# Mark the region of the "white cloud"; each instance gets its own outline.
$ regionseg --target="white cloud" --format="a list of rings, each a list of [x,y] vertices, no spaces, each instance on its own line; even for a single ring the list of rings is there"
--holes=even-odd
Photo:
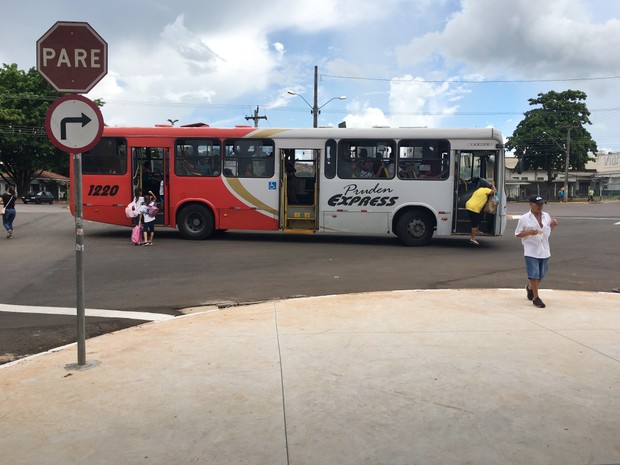
[[[192,111],[192,105],[219,103],[224,104],[242,95],[267,87],[272,72],[283,52],[283,47],[277,46],[270,48],[263,37],[249,31],[226,34],[190,30],[185,23],[185,16],[179,15],[174,21],[164,27],[158,40],[147,45],[130,41],[122,45],[123,52],[110,61],[110,75],[91,93],[106,100],[106,120],[112,125],[131,124],[131,121],[142,120],[146,117],[154,124],[166,119],[172,110],[164,107],[165,102],[188,105],[185,109],[177,108],[176,111],[187,113]],[[139,102],[149,102],[153,108],[143,108]],[[129,106],[127,102],[138,102],[138,105]]]
[[[285,52],[285,48],[283,44],[279,42],[276,42],[272,44],[272,46],[276,53],[279,58],[281,58],[283,57]]]
[[[508,2],[493,0],[463,0],[461,9],[450,18],[443,30],[416,37],[406,46],[397,48],[397,55],[401,66],[422,62],[440,55],[450,66],[464,66],[467,70],[496,75],[505,74],[537,78],[544,76],[581,77],[596,74],[617,72],[620,58],[620,21],[612,18],[602,24],[590,23],[583,0],[557,0],[550,2],[527,0],[515,0]]]
[[[395,119],[402,123],[398,125],[428,126],[432,127],[441,125],[442,117],[453,114],[459,107],[453,103],[459,99],[459,88],[453,88],[448,82],[438,83],[423,82],[419,79],[407,80],[412,76],[406,76],[402,80],[392,80],[390,98],[390,109],[395,113]],[[408,116],[410,112],[427,113],[426,115]]]
[[[426,82],[419,78],[414,78],[408,75],[392,79],[390,85],[387,116],[383,110],[372,106],[369,102],[356,101],[347,106],[348,110],[353,112],[345,117],[348,127],[388,126],[393,127],[440,127],[444,118],[453,114],[459,107],[455,104],[466,91],[446,83],[439,84]]]
[[[346,123],[347,127],[354,128],[366,128],[376,126],[391,126],[390,120],[386,117],[381,109],[375,107],[371,107],[366,103],[361,103],[357,102],[349,107],[353,109],[354,113],[348,115],[343,119]]]
[[[200,36],[194,34],[185,27],[184,20],[184,15],[179,15],[173,23],[166,26],[161,34],[162,40],[177,52],[179,57],[196,66],[197,69],[211,70],[215,69],[217,62],[222,59],[204,42]]]

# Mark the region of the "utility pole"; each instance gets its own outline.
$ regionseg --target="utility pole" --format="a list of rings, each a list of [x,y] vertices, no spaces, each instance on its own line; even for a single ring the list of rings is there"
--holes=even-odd
[[[314,66],[314,87],[313,104],[310,104],[303,95],[288,89],[287,94],[299,96],[308,106],[311,110],[311,114],[313,115],[313,127],[316,128],[318,127],[318,116],[320,113],[322,108],[330,102],[334,100],[345,100],[347,96],[334,97],[328,100],[320,106],[318,104],[318,66]]]
[[[567,130],[566,154],[565,161],[565,171],[564,188],[565,192],[564,197],[565,202],[568,202],[569,192],[568,182],[569,168],[570,149],[571,143],[571,130],[580,127],[579,123],[574,121],[566,128]]]
[[[261,119],[267,119],[266,115],[259,116],[258,114],[259,112],[259,106],[257,106],[255,111],[254,112],[253,116],[245,116],[245,119],[249,121],[252,120],[254,121],[254,127],[258,127],[258,120]]]
[[[318,66],[314,65],[314,103],[312,108],[313,118],[313,127],[316,128],[318,127],[318,115],[320,111],[318,104]]]

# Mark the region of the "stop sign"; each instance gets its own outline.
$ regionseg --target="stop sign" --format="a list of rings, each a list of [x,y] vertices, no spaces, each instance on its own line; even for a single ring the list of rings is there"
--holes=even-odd
[[[88,23],[80,22],[58,21],[37,42],[37,70],[58,92],[87,93],[107,74],[107,44]]]

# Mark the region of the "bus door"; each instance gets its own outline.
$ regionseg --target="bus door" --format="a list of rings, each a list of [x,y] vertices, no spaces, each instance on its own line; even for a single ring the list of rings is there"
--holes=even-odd
[[[318,166],[319,150],[313,149],[284,149],[280,150],[281,172],[280,229],[290,232],[313,232],[317,231],[318,205]]]
[[[168,184],[168,177],[169,147],[135,147],[131,147],[132,159],[132,178],[133,190],[137,187],[142,189],[143,195],[152,192],[157,198],[157,204],[160,209],[157,215],[156,224],[166,224],[167,213],[168,207],[165,201]],[[163,200],[161,194],[162,186],[164,191]]]
[[[481,179],[485,179],[491,183],[498,179],[496,157],[500,156],[498,151],[492,150],[457,150],[455,157],[456,168],[455,173],[454,198],[453,233],[460,234],[466,234],[471,232],[471,222],[466,206],[467,202],[478,187]],[[500,221],[496,221],[497,215],[485,213],[479,228],[484,233],[496,235],[501,233]]]

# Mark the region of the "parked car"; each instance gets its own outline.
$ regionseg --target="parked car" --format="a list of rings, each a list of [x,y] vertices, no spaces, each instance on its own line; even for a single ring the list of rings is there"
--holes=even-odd
[[[36,193],[34,192],[29,192],[26,194],[21,196],[23,203],[27,203],[30,201],[32,201],[36,195]]]
[[[33,202],[37,204],[47,203],[51,205],[53,203],[54,199],[53,195],[49,192],[45,191],[41,191],[36,193],[31,192],[23,196],[22,197],[22,201],[26,204],[30,202]]]

